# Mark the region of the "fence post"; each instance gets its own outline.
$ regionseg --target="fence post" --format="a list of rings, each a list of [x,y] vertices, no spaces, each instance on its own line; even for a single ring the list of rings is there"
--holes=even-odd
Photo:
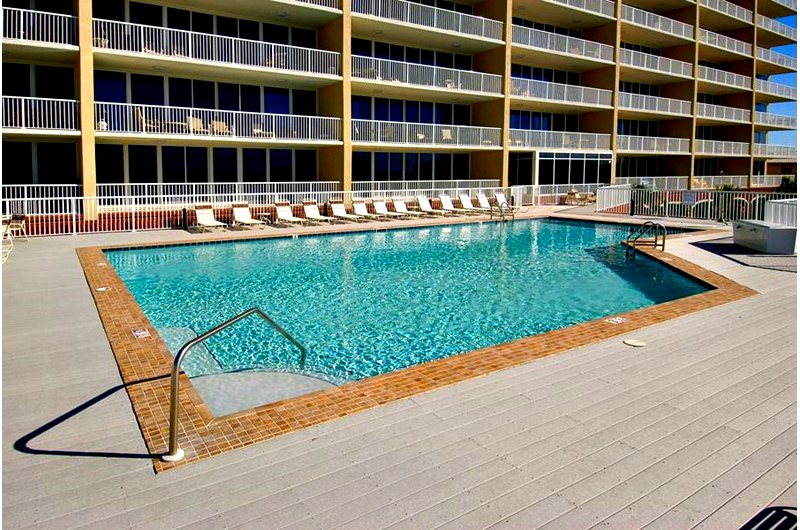
[[[135,200],[133,196],[131,196],[130,199],[131,222],[131,228],[132,232],[136,232],[135,208]]]
[[[75,236],[77,232],[76,231],[77,227],[76,226],[77,219],[76,218],[77,213],[76,208],[76,199],[74,196],[71,200],[72,222],[72,235]]]

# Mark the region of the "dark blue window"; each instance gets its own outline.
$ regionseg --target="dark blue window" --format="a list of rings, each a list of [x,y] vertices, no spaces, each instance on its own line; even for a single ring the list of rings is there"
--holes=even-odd
[[[162,6],[150,4],[146,4],[135,2],[131,2],[129,5],[129,12],[130,22],[140,24],[155,26],[162,26]]]
[[[132,103],[152,105],[164,105],[164,82],[162,77],[139,74],[131,74],[131,99]]]
[[[275,24],[263,23],[263,39],[265,42],[269,42],[281,44],[289,44],[289,28],[284,26],[274,25]]]
[[[198,108],[211,109],[215,108],[215,93],[214,83],[209,81],[203,81],[193,80],[193,107]]]
[[[216,33],[219,35],[231,37],[239,37],[238,28],[238,19],[221,16],[217,16]]]
[[[219,108],[223,110],[236,111],[240,110],[239,105],[239,86],[235,84],[223,83],[218,83],[218,94]]]
[[[352,102],[352,115],[353,119],[360,119],[367,120],[371,119],[371,101],[369,97],[363,96],[353,96],[351,100]]]
[[[30,66],[27,64],[11,63],[3,62],[2,67],[3,77],[3,81],[2,85],[3,95],[12,96],[27,97],[31,95],[30,90]],[[124,74],[121,74],[123,86],[122,101],[124,103]],[[97,77],[95,77],[95,92],[97,92]],[[96,101],[105,101],[96,95]]]
[[[353,152],[352,157],[352,177],[353,181],[368,181],[372,180],[371,175],[371,152]]]
[[[215,182],[237,182],[237,154],[235,148],[213,148],[213,176]]]
[[[403,100],[396,100],[392,99],[394,100],[390,100],[390,121],[403,121]]]
[[[390,153],[389,174],[389,180],[398,181],[403,180],[403,153]]]
[[[166,146],[162,146],[162,181],[165,183],[182,183],[186,182],[185,151],[185,147]]]
[[[316,48],[316,35],[313,30],[309,30],[297,28],[291,28],[292,40],[291,44],[294,46],[308,48]]]
[[[433,123],[433,103],[429,102],[420,102],[420,123]]]
[[[96,144],[95,149],[97,183],[124,183],[124,151],[122,145],[102,144]]]
[[[408,101],[405,105],[406,109],[405,122],[411,122],[416,123],[420,122],[419,113],[419,102]]]
[[[418,180],[418,153],[405,153],[405,169],[404,180]]]
[[[317,114],[316,107],[316,92],[295,89],[292,91],[293,103],[293,108],[292,113],[296,115],[305,115],[312,116]]]
[[[368,57],[371,56],[372,50],[372,46],[370,41],[364,39],[352,38],[352,49],[351,51],[353,55],[366,56]]]
[[[265,182],[267,179],[267,155],[268,151],[264,149],[258,149],[244,148],[242,151],[243,173],[243,181],[248,182]]]
[[[169,101],[170,106],[187,107],[192,107],[192,83],[190,79],[170,78],[168,79]]]
[[[244,20],[239,20],[239,37],[245,39],[252,40],[256,40],[256,41],[260,39],[259,31],[260,27],[260,23],[256,21]]]
[[[170,7],[167,10],[167,27],[175,29],[190,31],[191,29],[191,15],[190,11]]]
[[[269,113],[286,114],[290,114],[289,90],[285,89],[269,87],[264,87],[264,112]]]
[[[379,181],[384,181],[389,180],[389,153],[385,152],[376,152],[374,155],[374,180]]]
[[[299,182],[312,182],[317,180],[317,152],[314,150],[295,150],[295,180]]]
[[[186,181],[195,183],[208,182],[208,149],[204,147],[186,147]]]
[[[433,162],[431,153],[420,153],[419,158],[419,180],[433,180]]]
[[[375,98],[374,103],[374,120],[381,120],[385,121],[389,119],[389,100],[384,98]]]
[[[126,82],[125,73],[96,70],[94,73],[94,83],[95,101],[108,102],[123,103],[127,102],[126,93]],[[4,89],[8,78],[4,76]]]
[[[131,183],[151,183],[156,182],[157,170],[157,146],[131,145],[128,147],[129,165],[129,179]]]
[[[291,150],[279,149],[272,149],[270,152],[270,181],[277,182],[292,182],[292,154]]]
[[[245,85],[240,85],[241,99],[241,110],[248,112],[260,112],[261,108],[261,95],[259,86]]]

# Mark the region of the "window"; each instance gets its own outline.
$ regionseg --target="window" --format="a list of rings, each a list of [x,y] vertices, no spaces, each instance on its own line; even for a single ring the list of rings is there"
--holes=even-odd
[[[30,90],[30,74],[29,65],[25,64],[9,63],[3,62],[2,69],[3,77],[3,81],[2,85],[3,95],[12,96],[26,97],[31,95]]]
[[[202,33],[213,34],[214,25],[213,22],[213,15],[195,12],[191,12],[191,19],[192,31]],[[198,44],[205,42],[205,39],[197,39]]]
[[[352,152],[352,177],[353,181],[368,181],[372,180],[371,175],[371,152]]]
[[[97,183],[124,183],[124,150],[122,145],[116,145],[96,144],[95,149],[96,171]]]
[[[188,79],[174,78],[168,78],[169,102],[169,106],[186,107],[192,107],[192,81]]]
[[[198,183],[209,182],[208,171],[208,149],[204,147],[186,147],[186,181],[192,183]]]
[[[470,178],[470,171],[469,167],[470,163],[470,155],[466,153],[453,154],[453,179],[466,179]]]
[[[239,36],[238,27],[238,20],[234,18],[227,17],[221,16],[217,16],[216,27],[216,34],[235,38]]]
[[[433,180],[433,161],[431,153],[420,153],[419,158],[419,180]]]
[[[260,23],[256,21],[244,20],[239,20],[239,37],[243,39],[253,40],[257,41],[260,40]]]
[[[385,121],[389,119],[389,100],[384,98],[375,98],[374,103],[374,120],[380,120]]]
[[[167,183],[182,183],[186,182],[185,147],[165,146],[162,149],[162,182]]]
[[[263,23],[263,41],[280,44],[289,44],[289,28],[284,26],[274,25],[275,24]]]
[[[363,39],[353,38],[351,43],[352,49],[352,54],[355,55],[370,57],[372,53],[372,44],[370,41]]]
[[[371,98],[364,96],[354,96],[351,98],[352,104],[352,119],[358,119],[367,120],[371,119]]]
[[[129,7],[129,12],[130,22],[133,23],[154,26],[162,26],[162,7],[158,5],[138,3],[139,2],[130,2]]]
[[[219,148],[215,147],[213,150],[213,178],[214,182],[236,182],[238,178],[237,173],[237,150],[234,148]]]
[[[317,114],[316,105],[316,93],[313,91],[294,89],[292,92],[292,114],[301,115],[313,116]]]
[[[94,18],[108,20],[121,21],[125,21],[125,11],[124,0],[93,0],[92,5],[92,15]],[[71,4],[66,2],[62,2],[62,4]]]
[[[299,182],[312,182],[317,180],[317,152],[314,150],[295,150],[295,180]]]
[[[243,173],[243,180],[246,182],[263,182],[267,181],[267,155],[268,151],[264,149],[256,149],[244,148],[242,151]]]
[[[215,109],[215,90],[214,83],[210,81],[205,81],[193,80],[193,108],[211,109]]]
[[[404,180],[418,180],[418,153],[405,153],[405,159]]]
[[[247,112],[261,112],[261,92],[260,87],[251,85],[240,85],[241,101],[241,110]]]
[[[289,90],[285,89],[269,87],[264,87],[264,112],[269,113],[286,114],[290,114],[289,101]]]
[[[235,84],[223,83],[219,83],[217,87],[218,89],[218,93],[219,109],[223,110],[236,111],[240,110],[239,101],[239,86]]]
[[[434,156],[435,160],[434,167],[436,180],[450,180],[452,177],[452,155],[448,153],[436,153]]]
[[[175,29],[188,31],[191,30],[191,15],[190,11],[182,9],[172,8],[167,8],[167,27]]]
[[[316,48],[316,33],[312,30],[296,28],[291,28],[291,35],[292,39],[291,44],[294,46],[306,48]]]
[[[131,145],[128,147],[129,181],[132,183],[156,183],[158,171],[157,164],[157,150],[156,146]]]
[[[389,174],[389,180],[398,181],[403,180],[403,153],[390,153]]]
[[[94,73],[94,84],[95,100],[101,102],[106,102],[123,103],[127,102],[126,79],[124,73],[96,70]],[[8,78],[4,76],[4,90],[5,88],[5,83]]]
[[[164,105],[164,81],[162,77],[139,74],[131,74],[131,101],[136,104],[155,105]]]
[[[384,181],[389,180],[389,153],[385,152],[376,152],[374,155],[374,180],[379,181]]]
[[[2,141],[2,166],[3,184],[9,185],[18,184],[33,184],[32,142],[16,142]]]
[[[292,150],[276,149],[272,149],[270,152],[270,181],[275,182],[292,182]]]

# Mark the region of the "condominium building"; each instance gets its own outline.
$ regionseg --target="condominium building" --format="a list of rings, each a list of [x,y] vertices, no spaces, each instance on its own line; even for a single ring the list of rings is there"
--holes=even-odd
[[[796,117],[769,112],[771,103],[797,100],[796,88],[769,80],[772,75],[797,71],[797,60],[772,48],[797,42],[796,29],[776,19],[796,15],[796,0],[495,0],[455,2],[448,0],[93,0],[6,0],[3,4],[3,184],[82,184],[83,195],[94,196],[100,184],[337,181],[347,191],[358,181],[497,179],[504,185],[605,184],[637,178],[681,178],[681,187],[694,186],[705,177],[725,177],[742,186],[757,185],[770,160],[796,160],[796,147],[768,144],[769,131],[796,129]]]

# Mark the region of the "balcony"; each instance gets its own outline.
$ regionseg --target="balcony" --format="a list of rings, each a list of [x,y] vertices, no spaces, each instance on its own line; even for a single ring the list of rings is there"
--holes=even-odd
[[[797,15],[797,0],[760,0],[759,2],[758,9],[759,13],[765,16],[775,18],[794,15]]]
[[[636,75],[623,71],[621,74],[623,80],[650,82],[666,82],[670,81],[672,77],[692,78],[692,64],[685,62],[655,55],[627,49],[620,49],[620,65],[646,71]]]
[[[763,96],[758,98],[758,102],[765,102],[769,103],[779,101],[793,101],[797,99],[797,89],[791,86],[767,81],[760,79],[755,79],[755,91]]]
[[[654,118],[661,114],[667,114],[690,117],[691,115],[691,101],[637,94],[624,92],[620,92],[618,105],[621,110],[632,111],[637,114],[644,115],[655,115]],[[620,114],[628,114],[625,111]]]
[[[654,36],[648,36],[646,32],[638,31],[623,27],[623,40],[650,46],[661,47],[683,44],[694,39],[694,27],[676,20],[625,4],[622,5],[622,21],[642,29],[650,30],[659,33]]]
[[[397,146],[419,148],[442,148],[448,150],[467,148],[471,150],[480,149],[496,149],[501,147],[501,129],[485,127],[430,124],[356,119],[351,122],[353,143],[362,145],[367,144],[383,146]]]
[[[558,69],[563,69],[565,60],[563,56],[567,56],[570,64],[575,63],[575,70],[586,70],[600,67],[598,63],[613,64],[614,58],[614,47],[589,40],[581,39],[515,25],[512,29],[512,40],[514,45],[525,48],[525,52],[512,49],[512,61],[552,67]]]
[[[796,29],[788,25],[766,16],[759,14],[756,17],[756,23],[758,31],[757,39],[759,43],[769,47],[785,44],[789,44],[797,41],[797,33]]]
[[[571,106],[582,105],[588,107],[611,107],[612,91],[588,87],[547,82],[543,81],[512,78],[511,97],[546,102],[552,102],[554,106],[538,104],[534,106],[539,110],[547,110],[551,108],[560,108],[563,112],[563,105]]]
[[[37,11],[3,7],[3,57],[17,57],[28,60],[44,55],[47,59],[72,60],[77,56],[78,45],[77,30],[77,17]]]
[[[744,24],[730,22],[718,17],[704,17],[704,22],[706,21],[715,27],[724,30],[733,29],[747,25],[753,24],[753,12],[726,0],[700,0],[700,5],[726,17],[732,18]]]
[[[446,47],[457,47],[461,53],[474,53],[502,45],[504,37],[503,24],[495,20],[456,12],[403,0],[351,0],[351,6],[354,16],[352,21],[354,34],[360,36],[369,36],[380,35],[383,40],[412,43],[416,46],[439,48]],[[447,35],[445,43],[442,39],[443,33]]]
[[[750,156],[750,144],[746,142],[718,141],[714,140],[701,140],[697,139],[695,143],[695,153],[699,155],[728,156]]]
[[[792,116],[757,111],[755,114],[755,124],[763,128],[786,129],[796,129],[797,125],[796,117]]]
[[[640,136],[624,135],[618,135],[617,140],[617,150],[621,152],[656,154],[689,154],[689,139],[681,138]]]
[[[784,175],[778,174],[774,174],[772,175],[753,175],[752,180],[752,187],[780,187]]]
[[[704,53],[702,58],[706,60],[717,61],[736,60],[739,58],[730,55],[752,57],[752,44],[701,28],[700,33],[700,40],[702,44],[705,44],[717,50],[717,52]]]
[[[757,60],[769,64],[759,64],[757,72],[770,75],[780,73],[792,72],[797,70],[797,62],[796,58],[765,48],[759,46],[756,49],[756,56]]]
[[[384,97],[395,95],[400,98],[405,97],[418,97],[421,90],[429,92],[429,98],[451,100],[454,93],[480,96],[467,99],[474,101],[481,101],[496,97],[502,97],[502,76],[471,71],[451,69],[361,56],[353,56],[351,72],[354,88],[362,84],[373,86],[379,85]]]
[[[509,149],[545,149],[568,150],[610,150],[610,135],[606,134],[529,130],[509,129]]]
[[[744,123],[750,123],[751,117],[751,111],[746,109],[724,106],[702,103],[697,103],[697,118],[706,118],[705,122],[712,121],[718,121]]]
[[[98,139],[113,137],[148,137],[155,140],[171,138],[192,139],[197,141],[213,139],[216,144],[222,141],[238,144],[245,142],[304,145],[312,144],[327,145],[340,143],[341,120],[337,118],[259,113],[192,108],[114,103],[95,103],[96,135]]]
[[[340,54],[332,52],[173,29],[103,20],[93,20],[95,65],[134,68],[145,63],[156,68],[160,66],[174,75],[182,74],[192,76],[207,74],[228,80],[234,71],[238,80],[260,81],[284,79],[288,75],[295,77],[295,84],[304,87],[321,87],[341,78]]]
[[[742,90],[747,91],[752,90],[752,78],[738,74],[700,65],[698,68],[698,79],[701,83],[705,82],[713,84],[714,86],[703,85],[702,91],[706,93],[717,94],[723,94],[737,92]]]
[[[65,135],[71,136],[79,134],[79,108],[77,100],[50,99],[27,97],[3,96],[3,134],[36,134]]]
[[[582,28],[600,25],[616,18],[616,9],[614,1],[604,0],[546,0],[542,2],[526,0],[518,0],[514,2],[514,8],[524,7],[528,12],[538,14],[537,18],[554,23],[559,20],[569,19],[575,28]],[[569,9],[570,13],[565,13],[564,8]]]
[[[787,145],[759,144],[754,144],[754,156],[762,158],[789,159],[797,159],[797,150],[795,146]]]

